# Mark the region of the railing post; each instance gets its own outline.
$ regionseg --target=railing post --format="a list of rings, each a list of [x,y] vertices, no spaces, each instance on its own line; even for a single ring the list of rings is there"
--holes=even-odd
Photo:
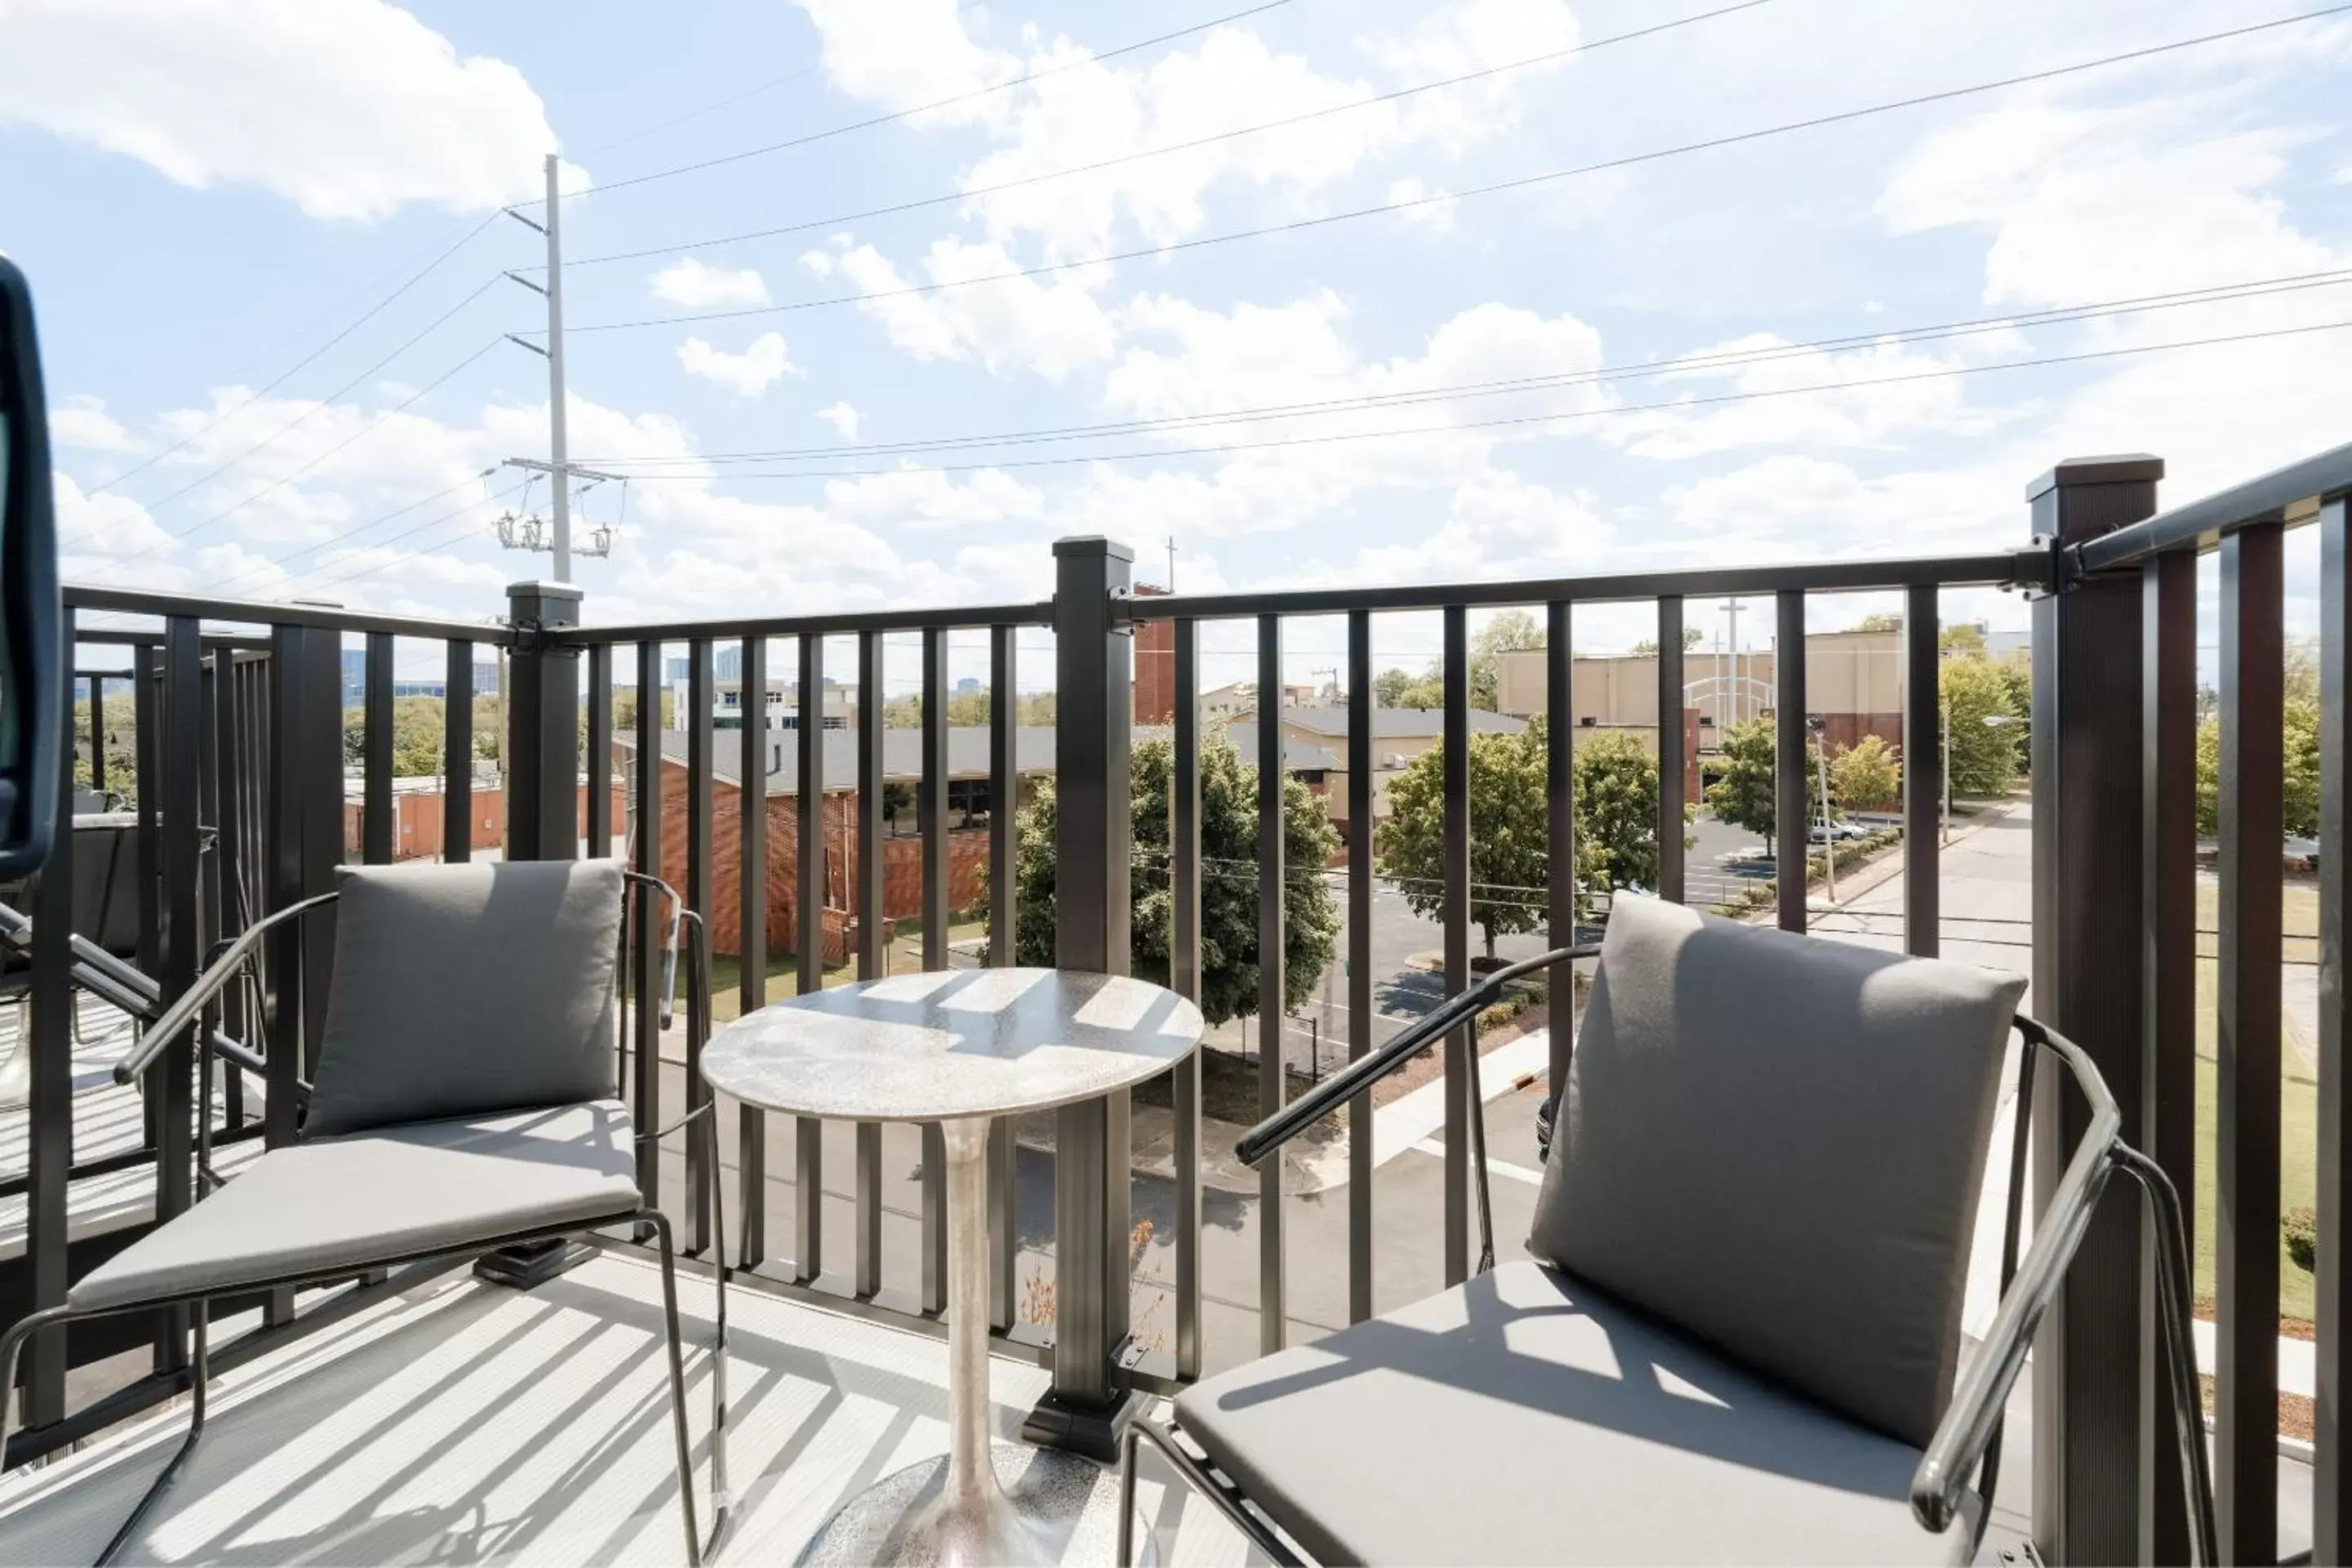
[[[1106,538],[1089,537],[1056,541],[1055,616],[1057,676],[1055,963],[1062,967],[1122,974],[1129,970],[1131,642],[1117,609],[1129,592],[1133,552]],[[1025,1439],[1110,1461],[1131,1407],[1120,1357],[1129,1326],[1129,1103],[1125,1090],[1056,1112],[1055,1188],[1057,1265],[1052,1387],[1024,1426]]]
[[[508,765],[509,856],[518,859],[569,859],[578,856],[580,830],[577,809],[580,679],[578,648],[550,646],[544,633],[578,625],[582,591],[572,584],[524,581],[509,586],[509,620],[519,634],[512,652],[507,742],[514,753]]]
[[[2033,605],[2032,748],[2032,1012],[2087,1050],[2123,1110],[2126,1140],[2137,1142],[2141,1121],[2143,963],[2138,920],[2142,871],[2142,589],[2136,574],[2067,584]],[[2037,1341],[2033,1366],[2033,1532],[2045,1561],[2119,1563],[2146,1560],[2138,1536],[2142,1309],[2139,1215],[2119,1201],[2099,1212]],[[2028,488],[2033,535],[2071,546],[2154,513],[2160,459],[2129,456],[2065,461]],[[2053,1073],[2040,1075],[2032,1110],[2037,1210],[2085,1129],[2084,1106]]]

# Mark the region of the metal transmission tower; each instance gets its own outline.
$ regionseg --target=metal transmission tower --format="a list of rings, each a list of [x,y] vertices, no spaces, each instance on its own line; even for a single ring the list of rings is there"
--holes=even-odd
[[[547,461],[509,458],[509,466],[548,474],[551,481],[551,526],[542,527],[539,519],[508,514],[499,523],[499,541],[509,549],[552,550],[554,580],[564,584],[572,581],[571,478],[603,479],[616,478],[579,468],[568,461],[567,420],[562,303],[562,223],[558,155],[551,152],[544,162],[546,222],[543,226],[509,208],[508,216],[545,236],[547,284],[543,288],[511,271],[507,277],[543,296],[547,303],[547,345],[543,348],[512,333],[509,339],[547,359],[550,377],[550,450]],[[592,545],[582,553],[602,557],[610,553],[613,530],[597,529]]]

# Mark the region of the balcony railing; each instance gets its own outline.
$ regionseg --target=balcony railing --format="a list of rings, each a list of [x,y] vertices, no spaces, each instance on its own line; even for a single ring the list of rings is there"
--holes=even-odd
[[[951,916],[949,810],[950,637],[985,637],[991,690],[987,962],[1013,963],[1018,924],[1014,809],[1021,633],[1051,633],[1056,698],[1054,953],[1080,968],[1124,969],[1137,856],[1129,779],[1135,639],[1163,622],[1172,652],[1171,984],[1196,997],[1202,984],[1202,664],[1220,622],[1247,627],[1259,691],[1280,689],[1286,630],[1304,617],[1345,621],[1345,1002],[1332,1013],[1352,1056],[1374,1043],[1374,637],[1375,616],[1434,614],[1441,627],[1444,985],[1449,994],[1472,984],[1471,611],[1538,609],[1546,628],[1548,864],[1575,866],[1570,645],[1579,617],[1598,605],[1654,604],[1662,713],[1682,707],[1685,605],[1694,598],[1769,597],[1775,603],[1777,865],[1801,867],[1807,853],[1805,649],[1809,595],[1900,594],[1905,853],[1902,946],[1932,955],[1943,921],[1938,900],[1939,596],[1947,589],[2005,587],[2032,597],[2033,1008],[2083,1045],[2125,1108],[2126,1137],[2193,1187],[2196,1150],[2197,560],[2220,556],[2219,1107],[2213,1401],[2225,1552],[2245,1562],[2277,1554],[2283,536],[2316,522],[2320,668],[2317,1427],[2314,1511],[2318,1560],[2340,1560],[2352,1470],[2339,1427],[2345,1367],[2344,858],[2352,847],[2352,793],[2347,793],[2346,688],[2352,678],[2352,446],[2159,514],[2151,458],[2062,464],[2032,489],[2030,543],[2012,552],[1449,585],[1143,596],[1130,593],[1130,556],[1105,540],[1066,540],[1055,552],[1048,601],[924,611],[585,626],[576,590],[523,584],[495,624],[378,616],[82,587],[68,591],[80,680],[106,680],[110,647],[129,647],[134,754],[107,758],[105,784],[135,791],[141,922],[127,955],[164,1003],[193,981],[209,949],[264,915],[326,889],[346,853],[343,651],[362,637],[359,856],[394,858],[394,659],[400,645],[441,644],[446,653],[445,855],[470,853],[477,812],[473,684],[478,652],[506,660],[504,853],[560,858],[623,842],[635,868],[675,882],[704,919],[730,914],[740,937],[736,1005],[768,1001],[774,864],[789,860],[795,983],[824,984],[828,864],[845,859],[860,975],[887,963],[883,720],[886,641],[920,640],[920,959],[946,967]],[[1171,1262],[1172,1343],[1139,1346],[1130,1323],[1135,1248],[1130,1110],[1125,1095],[1055,1112],[1049,1332],[1022,1323],[1013,1128],[1000,1126],[992,1163],[992,1318],[1051,1370],[1032,1435],[1102,1453],[1123,1402],[1282,1344],[1299,1318],[1280,1171],[1255,1195],[1255,1268],[1213,1279],[1204,1249],[1202,1081],[1196,1061],[1174,1083],[1167,1234],[1153,1235]],[[152,1164],[153,1215],[166,1218],[197,1199],[212,1146],[294,1137],[298,1076],[323,1019],[331,927],[274,937],[252,993],[233,993],[196,1042],[177,1041],[143,1110],[144,1137],[97,1157],[75,1149],[71,836],[31,890],[28,1205],[23,1260],[0,1270],[11,1315],[63,1300],[68,1281],[127,1233],[72,1234],[74,1187],[100,1172]],[[2139,1221],[2125,1205],[2103,1214],[2042,1341],[2035,1368],[2034,1530],[2061,1560],[2182,1560]],[[789,1128],[792,1170],[768,1169],[772,1129],[746,1109],[668,1194],[698,1193],[706,1161],[731,1168],[745,1284],[926,1325],[943,1304],[945,1196],[936,1130],[920,1141],[917,1265],[908,1279],[885,1278],[886,1169],[881,1129]],[[26,1359],[24,1425],[10,1458],[47,1452],[185,1386],[187,1324],[133,1325],[151,1368],[79,1411],[68,1410],[67,1373],[128,1342],[45,1336]],[[1285,879],[1282,726],[1256,728],[1259,1110],[1283,1103]],[[845,837],[810,802],[822,796],[827,730],[716,730],[719,659],[731,655],[744,712],[760,712],[788,668],[806,703],[825,689],[828,650],[855,645],[854,814]],[[1471,1039],[1450,1039],[1444,1064],[1443,1181],[1413,1278],[1449,1284],[1469,1272]],[[668,1093],[706,1094],[692,1068],[714,1019],[698,1005],[666,1042],[652,1008],[635,1011],[624,1055],[624,1087],[646,1126]],[[1380,1284],[1371,1115],[1360,1104],[1348,1120],[1345,1317],[1374,1311]],[[1686,888],[1685,733],[1659,726],[1656,892],[1681,900]],[[2074,1107],[2050,1082],[2033,1119],[2042,1169],[2079,1135]],[[824,1149],[853,1142],[850,1237],[825,1224]],[[792,747],[800,782],[796,810],[772,828],[771,746]],[[1574,877],[1556,871],[1540,894],[1555,945],[1574,941]],[[1255,1318],[1255,1342],[1211,1344],[1204,1314],[1213,1300]],[[681,754],[666,754],[660,689],[682,648]],[[658,942],[641,930],[628,957],[635,994],[658,986]],[[290,1300],[266,1302],[268,1323],[244,1354],[305,1330]],[[1779,922],[1806,928],[1801,877],[1783,876]],[[721,847],[718,790],[728,773],[739,793],[733,843]],[[1571,1048],[1568,1007],[1550,1034],[1549,1076],[1558,1082]],[[636,710],[615,731],[624,662],[634,667]],[[681,1214],[688,1247],[704,1250],[710,1216]],[[651,1157],[641,1175],[649,1200],[666,1190]]]

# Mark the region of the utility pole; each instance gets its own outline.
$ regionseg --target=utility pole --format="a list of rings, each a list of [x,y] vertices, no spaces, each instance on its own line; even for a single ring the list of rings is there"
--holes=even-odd
[[[569,481],[572,470],[568,461],[567,417],[562,285],[561,195],[559,188],[560,159],[551,152],[544,159],[546,223],[541,226],[510,208],[508,215],[545,236],[547,284],[543,288],[510,272],[508,278],[543,295],[547,310],[547,344],[542,348],[511,333],[509,340],[542,355],[548,362],[550,383],[550,456],[544,468],[551,478],[552,574],[556,582],[568,584],[572,580]]]
[[[1166,550],[1168,562],[1167,575],[1167,590],[1171,595],[1175,591],[1175,561],[1177,547],[1176,542],[1171,533],[1166,540]]]
[[[1739,651],[1738,640],[1738,620],[1740,610],[1739,601],[1735,597],[1725,600],[1723,607],[1727,613],[1728,623],[1727,639],[1731,657],[1732,695],[1732,722],[1736,724],[1742,721],[1739,674]],[[1717,674],[1723,673],[1719,665]]]

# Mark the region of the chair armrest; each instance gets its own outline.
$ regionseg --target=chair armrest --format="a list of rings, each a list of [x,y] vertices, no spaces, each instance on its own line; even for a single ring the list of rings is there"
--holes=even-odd
[[[1600,947],[1589,944],[1556,950],[1499,969],[1454,997],[1449,998],[1386,1043],[1351,1063],[1250,1130],[1236,1142],[1235,1152],[1244,1164],[1255,1168],[1289,1141],[1406,1063],[1434,1040],[1471,1018],[1493,1002],[1508,984],[1528,974],[1563,963],[1599,955]]]
[[[2091,1107],[2090,1126],[2074,1150],[1986,1336],[1916,1469],[1911,1490],[1913,1514],[1928,1531],[1940,1532],[1949,1525],[2000,1421],[2006,1400],[2026,1359],[2038,1324],[2054,1298],[2094,1215],[2107,1179],[2116,1167],[2122,1124],[2119,1111],[2096,1068],[2080,1047],[2022,1014],[2015,1021],[2029,1047],[2048,1049],[2064,1063]]]
[[[668,900],[670,910],[665,941],[658,1018],[660,1027],[667,1029],[675,1022],[677,961],[682,920],[690,914],[678,892],[665,881],[649,874],[624,868],[624,878],[651,891],[657,891]],[[694,917],[699,930],[699,916]]]
[[[137,1045],[112,1070],[116,1083],[127,1085],[136,1081],[175,1037],[188,1029],[203,1009],[229,982],[253,952],[264,933],[340,897],[331,891],[299,901],[253,924],[230,943],[219,957],[143,1032]]]

